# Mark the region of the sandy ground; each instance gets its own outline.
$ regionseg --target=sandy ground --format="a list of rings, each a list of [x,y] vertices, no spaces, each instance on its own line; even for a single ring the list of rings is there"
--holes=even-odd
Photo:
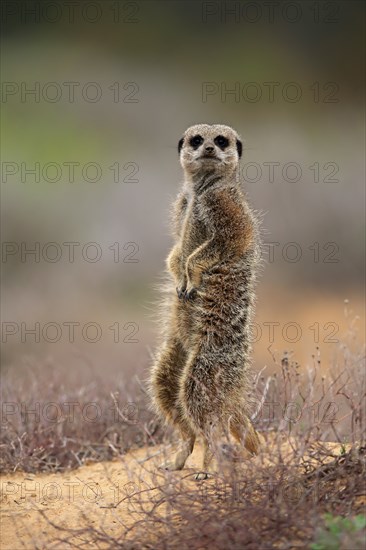
[[[57,538],[66,536],[52,524],[73,529],[79,529],[86,525],[104,528],[111,536],[117,536],[137,519],[138,512],[134,504],[134,495],[144,489],[150,489],[163,481],[166,476],[174,476],[178,478],[186,478],[188,473],[197,471],[202,452],[202,445],[197,445],[183,472],[166,473],[156,468],[164,460],[163,455],[165,451],[162,447],[144,448],[128,453],[123,460],[86,465],[67,473],[38,474],[18,473],[1,476],[1,550],[14,550],[22,548],[70,548],[74,546],[57,542]],[[196,483],[191,475],[188,483]]]
[[[58,528],[81,529],[87,525],[104,530],[108,535],[118,537],[139,518],[140,508],[136,506],[137,499],[141,500],[141,491],[149,489],[146,507],[150,506],[155,487],[168,479],[196,486],[198,492],[200,483],[211,484],[213,480],[197,483],[193,474],[199,470],[202,454],[202,446],[197,444],[183,471],[169,473],[159,470],[158,466],[163,462],[167,447],[160,446],[138,449],[127,454],[122,460],[85,465],[76,470],[64,473],[38,474],[17,473],[0,476],[1,490],[1,550],[15,550],[22,548],[30,549],[75,548],[75,543],[85,541],[85,535],[73,536],[73,544],[69,544],[64,540],[67,534]],[[265,440],[262,456],[250,460],[266,460],[270,455],[271,442]],[[285,435],[281,444],[283,455],[290,458],[291,450],[290,442]],[[95,545],[88,543],[87,548],[104,548],[103,544]],[[335,451],[336,444],[331,444]]]
[[[121,528],[121,516],[124,526],[130,515],[130,497],[146,483],[146,487],[151,487],[152,480],[148,470],[139,462],[147,457],[147,449],[142,449],[128,454],[125,465],[119,461],[86,465],[78,469],[66,473],[36,474],[19,473],[1,477],[1,550],[14,550],[18,548],[50,548],[49,542],[55,539],[62,534],[52,526],[53,521],[60,526],[74,529],[81,528],[87,524],[98,525],[107,524],[110,534],[116,534]],[[134,483],[130,476],[134,470],[139,481],[139,487]]]

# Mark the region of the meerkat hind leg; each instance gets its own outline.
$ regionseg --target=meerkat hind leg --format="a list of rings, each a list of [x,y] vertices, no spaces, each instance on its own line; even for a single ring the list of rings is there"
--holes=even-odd
[[[180,447],[174,457],[161,465],[161,468],[167,470],[172,471],[179,470],[183,469],[186,461],[190,455],[193,451],[195,440],[195,435],[191,429],[188,426],[181,430],[182,436],[182,440],[180,443]]]
[[[204,441],[204,450],[202,467],[202,471],[199,472],[195,474],[195,479],[198,480],[205,480],[211,477],[212,477],[212,473],[209,472],[209,467],[212,461],[214,454],[206,438]]]
[[[163,348],[153,374],[152,381],[157,407],[165,416],[179,431],[181,435],[181,441],[179,450],[175,456],[159,467],[168,470],[179,470],[183,468],[188,456],[192,453],[195,440],[195,434],[182,415],[180,408],[177,404],[180,372],[183,368],[186,357],[184,352],[179,342],[174,338],[168,338]]]

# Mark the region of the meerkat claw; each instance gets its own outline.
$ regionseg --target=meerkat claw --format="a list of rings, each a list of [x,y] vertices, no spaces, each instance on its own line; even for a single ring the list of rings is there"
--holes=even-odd
[[[196,481],[202,480],[206,480],[212,477],[212,474],[211,474],[207,472],[197,472],[194,477]]]
[[[186,290],[187,289],[183,288],[176,287],[176,291],[179,299],[184,299]]]
[[[184,294],[184,298],[183,296],[185,302],[189,301],[193,301],[197,293],[196,289],[194,288],[193,288],[189,290],[185,290]]]

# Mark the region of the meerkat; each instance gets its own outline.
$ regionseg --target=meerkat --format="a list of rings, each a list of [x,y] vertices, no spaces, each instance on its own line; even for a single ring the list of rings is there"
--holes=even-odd
[[[150,389],[156,412],[180,432],[181,442],[178,452],[163,467],[168,470],[181,470],[193,450],[196,436],[203,436],[204,448],[202,471],[196,474],[196,479],[206,479],[214,452],[213,441],[221,429],[229,433],[251,453],[256,454],[259,448],[259,438],[250,420],[250,411],[252,402],[249,372],[250,354],[250,321],[253,309],[255,272],[259,259],[258,222],[240,188],[239,173],[239,160],[242,154],[242,144],[239,134],[229,126],[217,124],[198,124],[187,129],[177,146],[184,175],[183,187],[174,204],[172,217],[175,242],[165,264],[172,280],[165,289],[167,297],[164,312],[165,319],[161,344],[151,370]]]

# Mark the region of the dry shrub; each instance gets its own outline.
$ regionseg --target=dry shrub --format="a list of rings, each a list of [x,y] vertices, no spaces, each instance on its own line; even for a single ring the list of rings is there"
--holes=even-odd
[[[1,402],[2,406],[0,447],[1,451],[0,467],[3,472],[25,471],[29,472],[52,471],[61,471],[80,466],[85,463],[108,460],[121,455],[133,446],[141,446],[151,444],[161,438],[161,431],[157,434],[158,426],[149,410],[146,395],[137,378],[124,373],[124,378],[93,373],[91,377],[82,372],[72,379],[62,370],[43,365],[37,366],[31,365],[21,376],[11,370],[2,374]]]
[[[308,368],[301,368],[287,353],[278,360],[274,354],[274,376],[267,376],[262,372],[256,379],[258,406],[254,420],[266,442],[260,455],[252,460],[236,461],[224,449],[218,456],[217,474],[209,480],[196,482],[191,471],[166,473],[159,470],[147,459],[140,470],[128,471],[136,490],[122,499],[129,502],[129,521],[118,513],[121,502],[115,504],[115,516],[121,525],[118,535],[112,535],[105,523],[97,526],[91,524],[77,530],[57,527],[58,536],[52,539],[52,547],[134,548],[203,549],[311,548],[318,550],[329,548],[362,548],[364,533],[361,529],[344,533],[337,516],[356,517],[355,524],[360,524],[358,516],[364,509],[365,495],[364,484],[366,465],[364,401],[365,397],[364,351],[355,354],[343,343],[333,364],[323,370],[318,350]],[[140,398],[131,398],[125,388],[114,388],[128,400],[139,404],[139,420],[133,424],[128,417],[116,425],[109,415],[102,418],[87,431],[84,424],[74,422],[68,429],[64,420],[51,427],[41,423],[25,423],[21,416],[7,423],[2,437],[3,463],[6,469],[21,468],[34,471],[75,466],[87,460],[98,460],[119,456],[122,468],[129,468],[123,454],[133,444],[154,445],[161,440],[161,433],[147,412],[144,392],[139,388]],[[82,390],[83,399],[98,402],[106,409],[110,388],[97,384]],[[153,486],[139,490],[143,484],[142,474],[144,467],[148,471]],[[60,396],[60,386],[56,385],[46,396],[50,400]],[[328,533],[324,517],[339,527]],[[69,401],[80,397],[80,391],[66,395]],[[124,414],[115,402],[120,421]],[[327,535],[337,538],[327,546]]]

